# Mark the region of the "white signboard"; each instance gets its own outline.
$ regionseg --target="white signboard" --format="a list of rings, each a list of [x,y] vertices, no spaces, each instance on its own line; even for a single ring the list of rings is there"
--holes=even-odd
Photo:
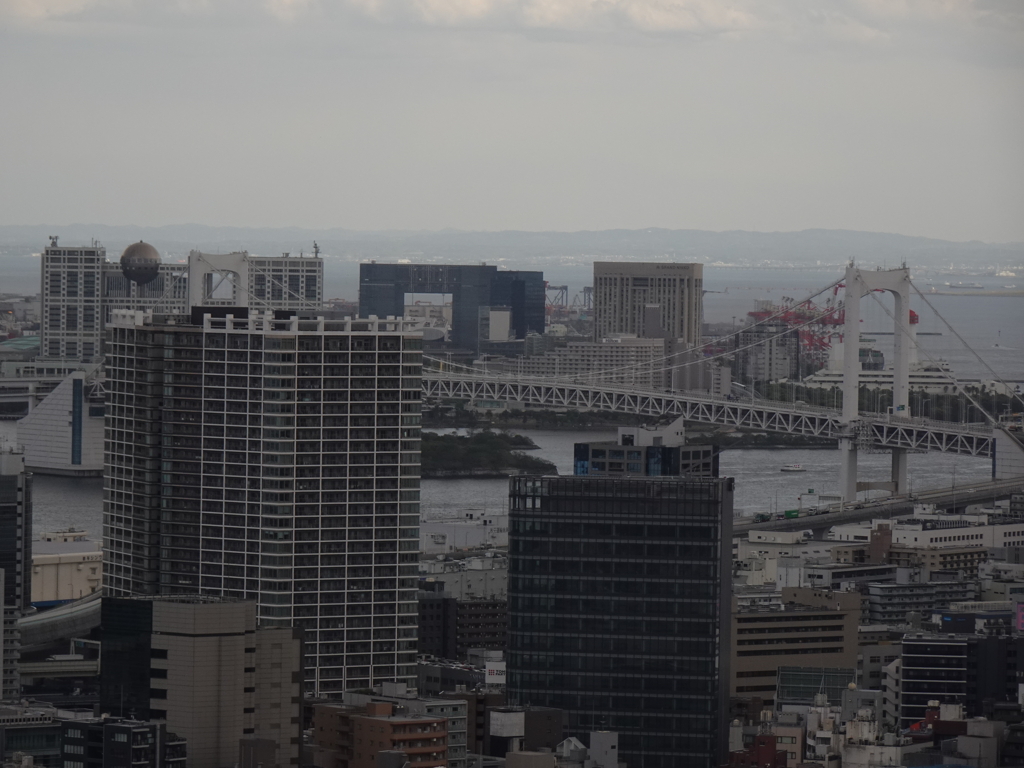
[[[506,681],[506,662],[486,662],[485,666],[486,672],[486,683],[489,685],[504,685]]]

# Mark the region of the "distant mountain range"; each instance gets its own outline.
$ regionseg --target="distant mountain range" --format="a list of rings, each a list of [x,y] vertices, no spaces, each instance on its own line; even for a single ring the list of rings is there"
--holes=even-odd
[[[264,228],[223,227],[189,224],[149,227],[77,224],[65,225],[0,225],[0,268],[5,277],[0,291],[31,290],[28,280],[38,289],[38,264],[27,257],[44,248],[50,235],[59,236],[62,243],[88,243],[95,239],[106,245],[110,258],[116,258],[126,245],[141,239],[153,244],[167,260],[182,260],[192,248],[216,252],[243,250],[260,255],[311,252],[316,241],[324,256],[330,295],[356,296],[349,282],[357,278],[357,263],[370,259],[435,263],[494,263],[511,268],[543,270],[551,282],[575,282],[592,261],[605,259],[687,261],[746,267],[838,267],[853,259],[862,266],[896,266],[905,261],[913,268],[952,270],[965,273],[1024,269],[1024,243],[956,242],[883,233],[816,229],[797,232],[765,232],[650,229],[561,232],[380,231],[368,232],[340,229]]]

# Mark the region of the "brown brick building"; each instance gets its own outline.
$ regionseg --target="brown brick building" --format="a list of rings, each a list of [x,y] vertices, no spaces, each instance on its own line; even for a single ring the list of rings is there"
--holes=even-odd
[[[382,752],[400,752],[405,754],[411,768],[447,768],[447,718],[408,714],[394,714],[393,704],[383,702],[372,702],[360,707],[338,704],[317,704],[314,709],[313,730],[313,762],[322,768],[378,768],[378,755]]]

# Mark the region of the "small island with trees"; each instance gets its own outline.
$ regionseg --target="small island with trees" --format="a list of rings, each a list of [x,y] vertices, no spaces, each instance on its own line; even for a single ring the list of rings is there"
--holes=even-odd
[[[503,477],[513,473],[524,472],[540,474],[558,474],[555,465],[548,461],[522,453],[538,447],[531,439],[522,435],[485,430],[466,435],[440,434],[426,431],[422,433],[421,459],[422,478],[431,479],[456,478],[482,478]]]

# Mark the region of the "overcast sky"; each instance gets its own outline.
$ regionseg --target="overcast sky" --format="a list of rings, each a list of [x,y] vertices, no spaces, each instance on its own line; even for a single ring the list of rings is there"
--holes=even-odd
[[[963,240],[1024,241],[1024,1],[1011,0],[0,0],[0,223],[210,224],[214,225],[501,230],[563,230],[647,227],[774,230],[848,228]]]

